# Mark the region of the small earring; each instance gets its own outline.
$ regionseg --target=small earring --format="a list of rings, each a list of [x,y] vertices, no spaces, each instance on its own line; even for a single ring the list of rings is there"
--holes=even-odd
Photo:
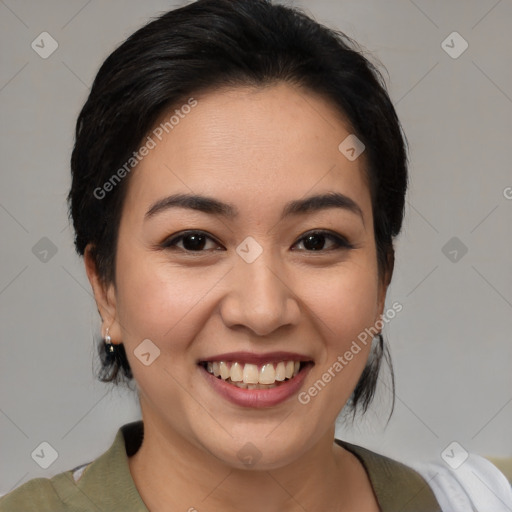
[[[104,341],[107,355],[107,359],[115,359],[116,355],[116,347],[111,341],[111,337],[109,334],[109,329],[107,326]]]

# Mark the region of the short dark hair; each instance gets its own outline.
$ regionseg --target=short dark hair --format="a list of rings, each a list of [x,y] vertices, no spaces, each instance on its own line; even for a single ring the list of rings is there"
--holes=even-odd
[[[401,229],[408,178],[406,140],[380,71],[365,56],[360,46],[344,33],[323,26],[296,8],[272,4],[270,0],[200,0],[163,14],[135,32],[106,59],[96,76],[89,96],[78,117],[75,143],[71,159],[72,183],[68,198],[70,215],[74,225],[76,251],[83,256],[88,243],[100,276],[104,283],[115,283],[115,258],[121,211],[129,180],[127,176],[99,198],[97,193],[131,157],[162,115],[171,108],[184,104],[193,95],[210,92],[223,87],[261,87],[280,82],[290,83],[327,99],[350,124],[350,128],[365,145],[365,176],[371,195],[379,276],[389,282],[394,266],[393,240]],[[391,368],[388,348],[381,336],[349,402],[354,412],[359,404],[366,410],[374,395],[382,357],[386,358]],[[118,355],[113,361],[106,357],[104,342],[99,345],[102,368],[99,380],[116,382],[133,378],[122,344]]]

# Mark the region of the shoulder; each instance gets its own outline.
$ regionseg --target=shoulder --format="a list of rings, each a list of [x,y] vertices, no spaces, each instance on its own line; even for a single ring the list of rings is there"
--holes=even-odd
[[[140,445],[143,433],[143,426],[141,421],[125,425],[119,429],[114,441],[109,449],[93,461],[56,475],[51,478],[38,478],[28,481],[0,499],[0,512],[70,512],[94,510],[104,510],[110,512],[119,512],[129,510],[133,512],[147,512],[131,477],[128,464],[128,456],[136,451]]]
[[[488,460],[474,453],[469,453],[464,461],[459,465],[451,467],[443,462],[416,463],[412,466],[428,480],[430,485],[443,509],[458,512],[469,510],[491,510],[495,512],[510,512],[512,508],[512,486],[503,473]]]
[[[37,478],[31,480],[20,486],[8,494],[0,498],[0,512],[26,512],[34,509],[37,503],[37,512],[63,512],[68,510],[60,498],[50,479],[44,478]],[[60,474],[53,478],[59,477],[64,474]]]
[[[409,463],[407,465],[362,447],[337,440],[336,442],[359,457],[369,475],[373,487],[383,511],[394,510],[403,503],[407,503],[407,510],[418,510],[461,512],[472,510],[499,512],[510,512],[512,508],[512,487],[506,477],[488,460],[474,453],[468,454],[464,462],[453,468],[443,461]]]
[[[50,478],[35,478],[21,485],[6,495],[0,498],[0,512],[25,512],[35,510],[38,512],[74,512],[78,503],[76,499],[78,488],[77,484],[85,469],[94,465],[96,461],[82,465],[70,470],[64,471]],[[95,460],[99,460],[103,457],[101,457]]]
[[[441,508],[434,493],[423,476],[414,469],[400,462],[360,446],[336,439],[336,443],[351,452],[360,460],[368,475],[378,502],[383,512],[402,510],[418,512],[441,512]]]

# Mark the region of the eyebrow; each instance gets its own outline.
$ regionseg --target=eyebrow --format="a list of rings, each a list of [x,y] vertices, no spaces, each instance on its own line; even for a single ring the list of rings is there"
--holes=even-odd
[[[183,208],[195,210],[208,214],[219,215],[226,218],[233,219],[238,216],[238,210],[232,205],[210,197],[192,194],[174,194],[159,200],[152,205],[145,214],[145,220],[155,216],[157,214],[168,210],[172,208]],[[285,205],[281,214],[281,218],[323,210],[330,208],[339,208],[353,213],[359,216],[364,224],[364,216],[361,208],[354,200],[343,194],[335,192],[311,196],[301,199],[291,201]]]

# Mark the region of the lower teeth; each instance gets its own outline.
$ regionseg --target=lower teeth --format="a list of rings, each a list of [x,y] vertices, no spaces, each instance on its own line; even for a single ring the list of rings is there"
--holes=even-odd
[[[269,389],[274,388],[286,382],[291,379],[287,379],[281,382],[277,381],[272,384],[249,384],[242,382],[234,382],[229,379],[225,380],[218,377],[218,379],[240,388],[245,389]]]

